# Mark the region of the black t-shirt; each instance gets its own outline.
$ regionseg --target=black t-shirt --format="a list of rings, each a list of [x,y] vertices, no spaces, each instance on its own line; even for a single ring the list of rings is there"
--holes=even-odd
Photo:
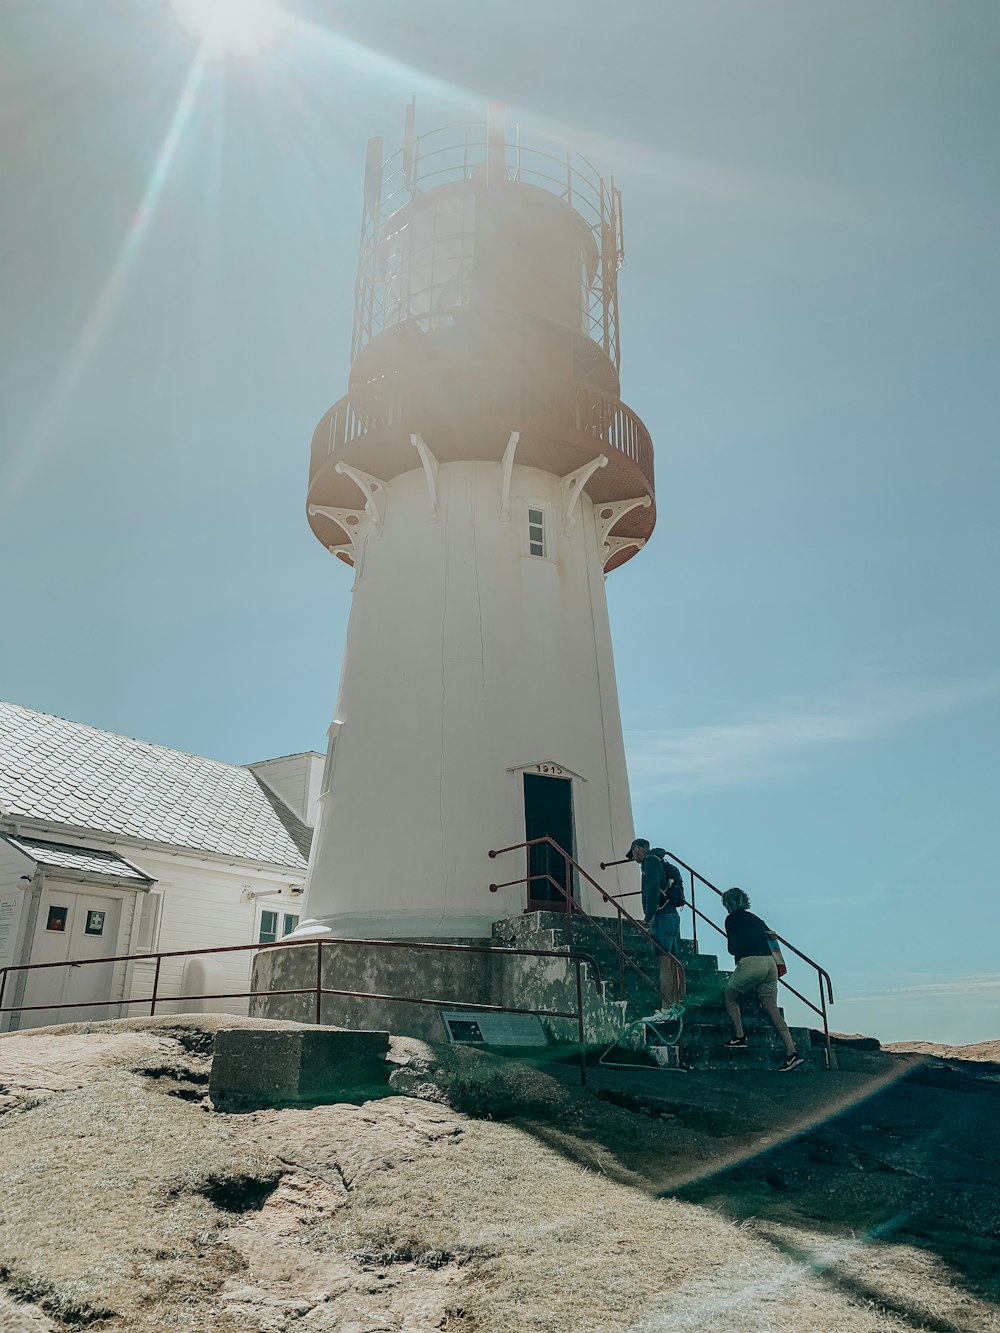
[[[771,951],[767,939],[769,932],[765,923],[749,910],[743,909],[726,916],[725,927],[729,951],[737,962],[744,957],[771,956]]]

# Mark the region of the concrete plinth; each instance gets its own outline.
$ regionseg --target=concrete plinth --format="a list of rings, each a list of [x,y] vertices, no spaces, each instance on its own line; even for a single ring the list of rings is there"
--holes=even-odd
[[[340,1101],[360,1101],[379,1094],[387,1085],[388,1070],[383,1060],[388,1050],[388,1033],[377,1031],[293,1030],[263,1030],[241,1029],[220,1031],[216,1037],[209,1089],[211,1100],[218,1109],[242,1109],[299,1103],[328,1103]]]
[[[575,964],[558,953],[541,956],[516,954],[495,937],[492,948],[476,951],[426,949],[402,944],[387,947],[376,942],[330,939],[323,945],[322,982],[324,989],[363,992],[363,997],[323,994],[320,1017],[325,1024],[386,1028],[392,1033],[438,1042],[446,1038],[439,1006],[416,1003],[418,999],[436,1000],[448,1008],[459,1009],[471,1004],[489,1004],[511,1009],[574,1012],[577,1004]],[[253,990],[279,992],[316,985],[317,953],[307,945],[261,951],[254,960]],[[595,970],[584,963],[581,976],[585,1031],[588,1042],[610,1040],[622,1029],[624,1006],[609,1000]],[[314,993],[264,995],[251,1001],[252,1016],[312,1022],[315,1011]],[[578,1038],[577,1020],[546,1017],[544,1012],[539,1016],[550,1041],[575,1042]],[[548,934],[528,938],[535,948],[552,948]]]

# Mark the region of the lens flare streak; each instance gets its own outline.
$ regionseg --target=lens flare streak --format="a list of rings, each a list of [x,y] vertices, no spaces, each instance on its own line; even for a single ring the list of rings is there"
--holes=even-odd
[[[66,408],[119,305],[164,191],[174,159],[192,117],[204,69],[204,61],[199,53],[192,63],[165,136],[120,252],[81,328],[43,407],[0,482],[3,505],[7,509],[23,494],[32,473],[41,461]]]

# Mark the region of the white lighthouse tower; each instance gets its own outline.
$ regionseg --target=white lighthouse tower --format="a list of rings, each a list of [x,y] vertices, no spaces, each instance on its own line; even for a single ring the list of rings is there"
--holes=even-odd
[[[497,915],[558,904],[559,892],[544,879],[491,897],[489,882],[525,873],[511,857],[509,876],[499,875],[487,852],[548,834],[591,872],[630,843],[633,828],[605,592],[605,575],[638,552],[654,527],[653,456],[647,429],[619,397],[617,272],[623,255],[620,193],[576,153],[532,150],[505,129],[502,107],[491,106],[488,122],[416,136],[411,105],[402,150],[384,161],[380,138],[369,142],[349,392],[325,414],[312,437],[308,519],[319,541],[354,571],[353,599],[301,929],[367,938],[485,935]],[[530,865],[566,884],[565,864],[539,848]],[[570,874],[570,889],[592,913],[603,910],[597,895]],[[609,874],[600,878],[612,894],[631,887]]]

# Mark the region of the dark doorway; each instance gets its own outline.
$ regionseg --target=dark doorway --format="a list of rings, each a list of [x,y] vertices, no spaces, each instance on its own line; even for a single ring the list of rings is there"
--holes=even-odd
[[[550,837],[571,856],[575,855],[573,826],[572,783],[569,779],[525,773],[523,779],[526,841],[546,836]],[[528,885],[527,910],[564,910],[567,904],[565,895],[560,889],[573,893],[572,869],[555,849],[546,843],[529,849],[528,874],[532,877],[549,875],[555,884],[544,878],[531,878]]]

